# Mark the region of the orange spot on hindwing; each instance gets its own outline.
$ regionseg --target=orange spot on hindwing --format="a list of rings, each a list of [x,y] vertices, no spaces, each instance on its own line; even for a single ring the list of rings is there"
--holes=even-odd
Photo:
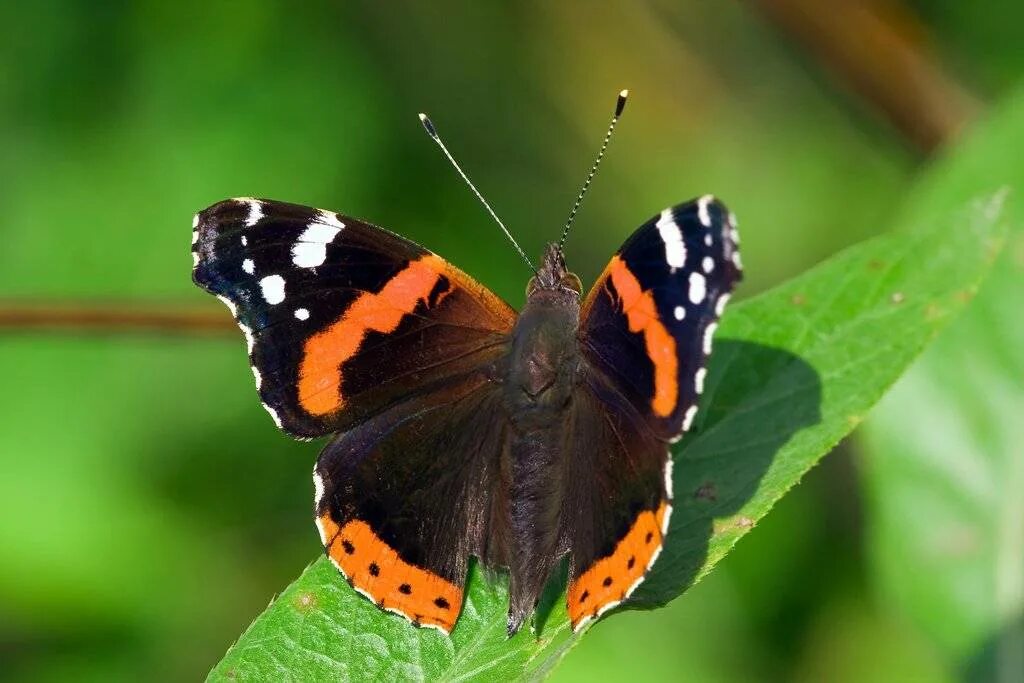
[[[298,400],[303,409],[312,415],[323,416],[337,411],[345,405],[341,387],[345,363],[355,355],[368,332],[373,331],[385,333],[395,331],[404,316],[412,313],[420,301],[426,302],[447,266],[441,259],[431,253],[420,259],[409,263],[407,267],[392,277],[378,293],[364,292],[355,299],[339,320],[310,338],[305,344],[298,377]],[[438,305],[443,299],[442,295],[433,304]]]
[[[329,558],[357,590],[367,596],[382,609],[400,614],[419,626],[433,626],[449,634],[461,610],[462,600],[462,588],[425,569],[406,562],[362,520],[353,520],[339,527],[326,511],[318,519]]]
[[[622,302],[622,307],[631,332],[643,334],[645,349],[654,369],[654,393],[651,399],[652,410],[660,417],[669,417],[675,408],[678,398],[678,362],[675,340],[659,318],[653,292],[643,290],[638,280],[619,256],[614,256],[606,271]]]
[[[671,507],[663,501],[658,509],[641,512],[626,535],[620,540],[611,554],[594,562],[585,572],[569,585],[567,596],[567,610],[573,630],[577,630],[591,619],[595,619],[627,598],[638,585],[661,551],[666,518],[671,512]]]

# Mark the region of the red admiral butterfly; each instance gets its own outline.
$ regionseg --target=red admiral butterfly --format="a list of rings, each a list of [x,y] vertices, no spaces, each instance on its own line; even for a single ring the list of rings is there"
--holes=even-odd
[[[279,427],[298,439],[332,435],[314,468],[316,523],[327,554],[353,587],[383,609],[400,614],[416,624],[450,632],[461,611],[468,558],[510,571],[509,634],[518,631],[562,557],[569,556],[568,613],[574,630],[631,596],[660,553],[672,509],[672,458],[667,446],[689,428],[696,412],[717,319],[741,274],[735,221],[723,205],[709,196],[664,210],[642,225],[621,247],[585,298],[578,278],[566,269],[561,245],[626,101],[623,91],[600,153],[577,200],[560,242],[548,246],[527,287],[527,302],[520,313],[461,271],[425,249],[379,227],[332,212],[263,199],[226,199],[197,214],[193,227],[194,282],[228,304],[245,335],[260,399]],[[428,119],[422,117],[429,133],[450,157]]]

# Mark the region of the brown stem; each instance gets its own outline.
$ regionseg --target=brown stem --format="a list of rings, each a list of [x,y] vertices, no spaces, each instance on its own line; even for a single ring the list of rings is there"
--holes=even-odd
[[[889,119],[913,144],[927,154],[951,138],[981,109],[978,101],[942,69],[921,39],[926,32],[910,11],[895,0],[750,0],[775,24],[810,50],[831,74]]]
[[[238,330],[227,311],[169,310],[142,310],[128,306],[100,306],[89,304],[76,305],[71,303],[59,306],[51,304],[33,305],[27,302],[15,303],[0,303],[0,332],[9,331],[121,334],[175,334],[194,335],[198,334],[223,335]]]

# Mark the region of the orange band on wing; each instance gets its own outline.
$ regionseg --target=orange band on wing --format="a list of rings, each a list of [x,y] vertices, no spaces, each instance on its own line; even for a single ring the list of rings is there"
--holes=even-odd
[[[659,318],[652,291],[643,291],[639,282],[622,259],[614,255],[606,271],[622,301],[623,311],[627,318],[630,332],[643,332],[646,352],[654,367],[654,394],[651,400],[652,408],[656,415],[667,418],[675,409],[678,395],[678,361],[675,341]]]
[[[604,611],[626,599],[639,584],[661,548],[663,537],[662,531],[666,513],[670,515],[670,507],[663,501],[656,511],[649,510],[640,513],[627,534],[619,541],[611,555],[597,561],[585,572],[569,585],[567,596],[567,609],[573,630],[577,629],[589,618],[597,618]]]
[[[427,570],[403,561],[395,551],[377,536],[369,525],[361,520],[352,520],[340,528],[326,512],[319,517],[329,557],[355,588],[369,597],[382,609],[397,612],[419,626],[434,626],[447,633],[451,631],[461,610],[462,591],[458,586]]]
[[[343,406],[345,400],[340,389],[344,363],[356,354],[367,332],[390,332],[396,329],[404,316],[413,312],[419,301],[427,299],[447,266],[441,259],[431,253],[420,259],[409,263],[407,267],[392,277],[378,293],[365,292],[355,299],[339,321],[307,340],[299,370],[298,391],[299,404],[310,414],[321,416],[335,412]]]

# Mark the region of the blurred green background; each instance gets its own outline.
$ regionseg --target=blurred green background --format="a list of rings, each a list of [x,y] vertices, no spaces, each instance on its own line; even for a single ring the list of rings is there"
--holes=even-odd
[[[228,196],[263,196],[334,209],[389,227],[445,256],[519,307],[528,273],[423,132],[415,113],[428,111],[455,155],[532,256],[556,235],[595,153],[619,88],[631,88],[631,103],[568,244],[569,265],[588,283],[634,227],[664,206],[712,191],[740,217],[747,277],[739,296],[750,296],[887,227],[892,210],[932,150],[881,101],[786,23],[815,3],[763,2],[354,3],[82,2],[0,3],[0,295],[4,307],[75,301],[139,309],[175,306],[228,313],[190,283],[189,223],[195,211]],[[294,443],[278,433],[256,399],[240,335],[61,334],[0,329],[0,664],[0,677],[15,680],[193,680],[204,675],[273,596],[321,551],[309,513],[315,444]],[[936,360],[925,360],[859,432],[816,468],[708,578],[664,610],[622,613],[597,625],[557,670],[553,680],[840,681],[1024,680],[1014,653],[1024,556],[1000,551],[1024,546],[1024,512],[1018,504],[1022,436],[1012,428],[1022,389],[999,363],[1024,376],[1023,331],[984,332],[1014,316],[1003,300],[959,326]],[[860,6],[979,103],[995,101],[1024,74],[1020,35],[1024,4],[1005,2],[822,0],[816,12],[834,21],[839,7]],[[905,426],[956,425],[956,404],[973,391],[982,419],[991,403],[1005,414],[964,426],[992,437],[978,444],[955,434],[942,495],[904,497],[885,483],[914,471]],[[917,565],[900,554],[925,531],[902,522],[925,509],[961,561]],[[985,377],[1002,378],[1000,401],[959,373],[927,373],[956,363],[965,344],[996,343]],[[1001,278],[1019,291],[1023,248]],[[867,35],[850,40],[870,60],[880,47]],[[990,464],[979,495],[966,475]],[[1007,539],[974,538],[996,525]],[[998,516],[943,514],[945,506]],[[973,110],[952,96],[951,112]],[[1018,481],[1017,496],[998,491]]]

